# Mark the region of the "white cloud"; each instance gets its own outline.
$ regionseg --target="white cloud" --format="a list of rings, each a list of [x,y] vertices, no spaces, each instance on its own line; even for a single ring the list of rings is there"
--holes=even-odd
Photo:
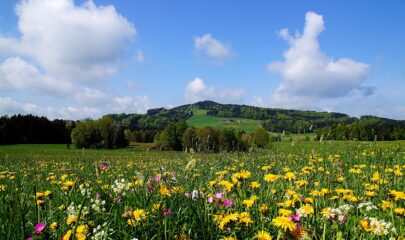
[[[73,90],[73,85],[69,82],[60,80],[60,81],[55,80],[54,78],[48,75],[42,74],[39,69],[35,66],[26,62],[22,59],[18,57],[11,57],[6,59],[3,63],[0,63],[0,91],[3,92],[16,91],[27,90],[34,93],[39,94],[43,94],[57,96],[65,96]]]
[[[107,101],[108,103],[109,97],[105,93],[100,91],[100,90],[83,87],[81,90],[82,91],[77,92],[75,95],[76,100],[82,103],[93,105],[98,105],[105,104]]]
[[[5,115],[10,114],[8,115],[19,114],[26,114],[36,112],[40,109],[37,105],[30,103],[24,103],[18,102],[9,97],[0,97],[0,115]]]
[[[185,100],[190,103],[205,100],[224,101],[228,102],[241,101],[244,96],[244,89],[240,88],[241,89],[221,88],[216,88],[213,86],[207,86],[201,78],[196,78],[190,81],[189,81],[186,87],[185,92]]]
[[[135,60],[140,63],[144,62],[144,55],[142,50],[140,49],[139,48],[136,52],[135,56]]]
[[[224,59],[228,58],[232,56],[232,52],[231,47],[226,45],[220,41],[214,38],[211,33],[208,33],[201,36],[198,36],[194,38],[194,49],[201,52],[210,57],[218,59]]]
[[[51,75],[59,79],[96,81],[111,75],[117,71],[117,64],[124,50],[125,41],[133,38],[136,34],[134,26],[118,13],[113,6],[97,6],[91,1],[87,1],[78,7],[73,0],[22,0],[16,7],[16,13],[18,17],[18,29],[20,33],[20,38],[0,37],[0,52],[10,56],[21,55],[31,58]]]
[[[149,109],[150,105],[150,100],[148,96],[144,95],[142,96],[137,96],[134,100],[132,97],[128,96],[117,96],[113,98],[112,103],[109,104],[109,109],[115,112],[122,113],[122,112],[131,113],[135,112],[138,113],[144,113]]]
[[[286,28],[279,31],[279,36],[285,40],[291,47],[283,53],[285,60],[281,62],[273,62],[268,65],[268,69],[273,72],[278,73],[282,76],[282,82],[272,96],[272,106],[296,107],[295,104],[302,105],[307,103],[312,104],[313,98],[333,98],[345,96],[356,89],[362,92],[366,95],[370,95],[374,89],[362,86],[366,76],[369,71],[369,65],[361,62],[357,62],[349,58],[342,58],[335,60],[327,56],[321,51],[317,37],[324,29],[324,23],[323,16],[310,11],[306,15],[306,20],[304,30],[302,34],[298,33],[293,36],[291,36]]]

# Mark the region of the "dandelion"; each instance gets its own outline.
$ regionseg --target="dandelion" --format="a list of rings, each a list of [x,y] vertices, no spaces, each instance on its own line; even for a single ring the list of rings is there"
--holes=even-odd
[[[272,221],[273,225],[279,229],[283,230],[285,233],[288,229],[288,231],[293,231],[295,229],[295,225],[291,218],[280,216],[275,218]]]
[[[270,233],[267,232],[262,230],[263,231],[259,231],[256,235],[257,239],[260,240],[272,240],[272,235],[271,237]]]

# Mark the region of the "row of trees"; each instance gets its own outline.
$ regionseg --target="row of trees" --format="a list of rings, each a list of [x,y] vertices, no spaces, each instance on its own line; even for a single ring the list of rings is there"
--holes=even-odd
[[[232,128],[219,129],[215,129],[211,127],[197,128],[188,126],[185,121],[180,121],[176,123],[170,123],[163,131],[156,135],[155,140],[155,144],[164,149],[178,150],[191,149],[202,152],[238,151],[247,151],[250,147],[255,146],[261,148],[265,148],[270,146],[270,137],[264,128],[257,128],[254,134],[243,132],[245,131],[236,131]]]
[[[124,132],[125,128],[118,125],[115,122],[111,117],[104,117],[98,120],[87,120],[82,122],[78,122],[76,127],[73,130],[71,134],[72,142],[76,148],[104,148],[108,149],[126,147],[129,143],[126,137]]]
[[[338,124],[321,128],[316,131],[316,139],[319,140],[323,135],[323,139],[328,140],[353,140],[370,141],[377,140],[381,141],[400,140],[405,140],[405,121],[401,124],[388,123],[374,124],[366,124],[360,121],[353,124]]]
[[[70,134],[76,123],[63,120],[56,119],[52,121],[49,120],[45,117],[41,117],[30,115],[15,115],[10,117],[6,116],[0,117],[0,145],[11,144],[23,144],[56,143],[71,143]]]

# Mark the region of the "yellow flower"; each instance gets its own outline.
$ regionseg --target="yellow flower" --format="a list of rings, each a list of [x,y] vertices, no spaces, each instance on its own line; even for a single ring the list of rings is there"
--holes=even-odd
[[[368,221],[363,219],[364,220],[360,220],[359,223],[360,227],[366,231],[370,231],[371,229],[369,225],[369,222]]]
[[[395,214],[400,215],[405,215],[405,208],[395,208],[394,211]]]
[[[314,208],[312,206],[308,205],[305,205],[303,206],[297,210],[297,212],[300,216],[304,216],[306,217],[314,214]]]
[[[40,198],[44,197],[44,193],[40,192],[36,192],[36,197],[37,199]]]
[[[76,216],[72,216],[68,217],[68,219],[66,220],[66,224],[69,225],[74,222],[77,222],[78,221],[78,217]]]
[[[267,205],[268,204],[263,204],[259,207],[259,211],[263,214],[267,213],[268,209],[269,209]]]
[[[68,230],[66,234],[62,237],[62,240],[69,240],[72,234],[72,230]]]
[[[392,202],[383,200],[381,204],[380,203],[380,207],[384,210],[391,209],[394,205],[394,203]]]
[[[171,191],[164,186],[161,186],[160,189],[160,193],[163,197],[164,196],[170,197],[171,195]]]
[[[225,215],[222,219],[219,224],[220,229],[224,229],[226,225],[232,221],[237,221],[238,219],[238,213],[233,213],[231,214]]]
[[[146,217],[147,213],[142,209],[137,209],[133,211],[133,215],[135,220],[138,221],[140,221],[146,219]]]
[[[262,230],[263,231],[259,231],[256,236],[257,236],[257,239],[260,240],[272,240],[272,235],[271,237],[270,233],[267,232]]]
[[[87,225],[79,225],[76,230],[76,233],[81,233],[85,235],[87,234],[89,229]]]
[[[50,224],[50,229],[52,230],[57,228],[58,226],[57,222],[54,222]]]
[[[225,237],[221,240],[238,240],[236,238],[229,236],[231,237]]]
[[[6,191],[7,188],[6,185],[2,184],[1,186],[0,184],[0,191]]]
[[[61,211],[63,211],[65,209],[65,205],[61,205],[57,208]]]
[[[251,182],[250,185],[251,188],[260,188],[261,184],[259,182],[255,181],[253,182]]]
[[[287,172],[284,177],[284,179],[289,180],[290,181],[295,179],[296,177],[294,173],[292,172]]]
[[[254,200],[250,199],[246,199],[248,200],[243,200],[243,204],[247,206],[246,207],[250,208],[251,207],[253,206],[254,202]]]
[[[291,210],[280,208],[282,209],[278,209],[280,210],[278,211],[281,216],[288,216],[292,215],[292,211]]]
[[[280,176],[273,174],[267,174],[264,176],[264,180],[267,182],[272,183],[276,181]]]
[[[295,229],[295,225],[293,221],[287,217],[281,216],[277,217],[272,220],[273,225],[278,228],[281,229],[286,232],[287,230],[289,231],[293,231]]]
[[[74,185],[74,182],[72,181],[66,181],[64,184],[65,187],[70,188]]]
[[[43,193],[45,197],[51,196],[54,194],[50,191],[46,191]]]
[[[37,205],[42,206],[46,203],[44,202],[46,201],[40,200],[35,201],[37,202]]]
[[[372,191],[366,191],[365,194],[366,195],[370,197],[376,196],[378,194],[376,192]]]
[[[240,212],[239,219],[240,217],[239,222],[241,224],[245,224],[245,226],[247,226],[251,223],[253,223],[253,220],[251,218],[249,213],[247,212],[242,212],[241,214]]]
[[[405,200],[405,193],[403,192],[398,191],[394,190],[390,190],[389,195],[393,196],[395,201],[404,200]]]

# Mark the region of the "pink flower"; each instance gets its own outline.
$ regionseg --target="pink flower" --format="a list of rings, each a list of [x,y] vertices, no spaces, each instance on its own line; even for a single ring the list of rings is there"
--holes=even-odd
[[[212,203],[213,201],[213,197],[211,196],[209,197],[208,197],[207,201],[208,203]]]
[[[101,196],[99,193],[96,193],[96,199],[99,199]]]
[[[295,216],[288,216],[289,219],[297,222],[301,220],[300,219],[301,217],[297,214],[293,215]]]
[[[46,227],[46,223],[41,222],[41,223],[36,224],[34,228],[34,233],[32,234],[41,234],[42,232]]]
[[[218,199],[222,199],[223,195],[223,192],[217,192],[216,194],[215,192],[215,197]]]
[[[108,163],[103,162],[99,164],[99,167],[100,171],[103,171],[107,169],[108,165]]]
[[[28,237],[28,238],[25,239],[27,240],[32,240],[32,237]]]
[[[163,213],[165,216],[168,216],[172,214],[172,213],[171,209],[166,209],[168,210],[164,210]]]
[[[223,206],[227,207],[231,207],[233,205],[233,201],[230,199],[225,199],[223,202]]]
[[[190,198],[190,196],[191,196],[189,192],[185,192],[184,194],[186,198]]]

